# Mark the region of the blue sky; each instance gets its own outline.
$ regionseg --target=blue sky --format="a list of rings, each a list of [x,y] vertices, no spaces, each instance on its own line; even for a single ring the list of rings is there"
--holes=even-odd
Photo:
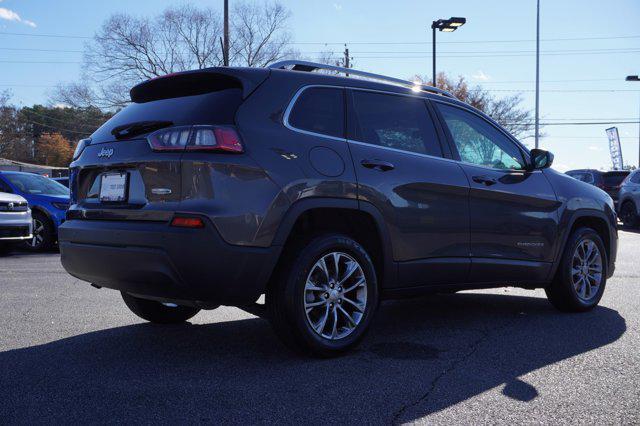
[[[535,68],[535,0],[366,1],[362,0],[282,1],[292,12],[290,27],[297,49],[312,56],[320,50],[341,51],[347,41],[357,68],[404,78],[417,74],[431,75],[430,21],[457,15],[467,17],[467,24],[455,33],[438,33],[438,70],[455,76],[460,75],[500,96],[522,91],[526,107],[533,109]],[[584,121],[638,121],[640,114],[640,82],[624,82],[625,75],[640,73],[640,0],[541,0],[541,34],[543,55],[541,61],[541,121],[554,123]],[[66,0],[0,0],[0,89],[12,89],[14,104],[46,103],[53,85],[63,81],[71,81],[79,76],[82,45],[111,13],[124,12],[152,17],[165,7],[177,3],[169,0],[112,0],[108,1]],[[561,170],[580,167],[610,167],[605,129],[610,125],[584,125],[545,126],[541,146],[556,154],[556,167]],[[638,124],[618,124],[625,164],[638,164]],[[193,0],[193,4],[221,9],[223,0]],[[50,52],[25,49],[65,49],[79,52]],[[51,35],[74,36],[78,37],[51,37]]]

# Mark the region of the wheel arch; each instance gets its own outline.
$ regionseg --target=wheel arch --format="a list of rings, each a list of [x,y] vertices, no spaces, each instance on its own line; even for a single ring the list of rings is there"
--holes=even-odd
[[[566,229],[562,238],[562,243],[560,246],[549,277],[550,280],[555,276],[570,236],[572,235],[575,230],[581,227],[587,227],[596,231],[601,238],[605,246],[605,253],[607,261],[607,274],[609,277],[612,272],[612,265],[615,260],[615,252],[617,249],[617,233],[616,229],[612,229],[609,218],[602,212],[598,210],[582,209],[574,212],[567,224]]]
[[[377,208],[369,203],[352,199],[330,198],[312,198],[298,201],[291,206],[285,215],[274,237],[273,244],[281,246],[280,259],[286,247],[294,241],[298,236],[307,235],[315,231],[328,231],[343,232],[357,239],[371,255],[381,288],[393,285],[396,278],[396,269],[393,262],[390,238],[382,215]]]

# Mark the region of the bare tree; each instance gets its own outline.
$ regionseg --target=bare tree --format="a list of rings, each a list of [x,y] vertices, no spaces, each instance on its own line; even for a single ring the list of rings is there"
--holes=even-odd
[[[264,3],[261,8],[251,4],[242,2],[236,4],[233,10],[231,30],[231,45],[230,62],[233,64],[252,67],[259,67],[296,54],[288,47],[292,36],[286,29],[290,13],[285,7],[278,3]]]
[[[74,83],[59,85],[51,99],[76,107],[96,106],[106,109],[121,108],[129,102],[128,89],[141,81],[179,71],[219,66],[223,64],[221,43],[222,23],[218,12],[210,8],[199,8],[189,5],[170,7],[155,18],[143,18],[121,13],[108,18],[94,36],[93,40],[85,45],[82,80]],[[231,34],[231,65],[262,66],[295,53],[287,48],[291,37],[286,28],[290,12],[277,2],[258,3],[237,3],[233,11]]]

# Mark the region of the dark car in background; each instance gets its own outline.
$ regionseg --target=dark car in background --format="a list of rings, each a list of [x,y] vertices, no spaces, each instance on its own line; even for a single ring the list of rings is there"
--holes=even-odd
[[[619,196],[618,215],[623,224],[628,227],[634,228],[638,226],[639,222],[640,213],[639,209],[640,205],[640,170],[635,170],[626,177],[621,186]]]
[[[132,102],[77,146],[71,169],[72,198],[66,221],[60,228],[61,263],[70,274],[93,285],[120,291],[127,306],[139,317],[155,323],[183,323],[201,310],[229,304],[269,318],[278,336],[294,348],[321,356],[337,355],[361,341],[382,298],[414,296],[425,293],[512,285],[531,289],[544,288],[552,304],[562,311],[583,312],[597,305],[614,270],[617,248],[616,215],[611,197],[596,188],[549,168],[554,157],[544,150],[529,150],[488,116],[439,89],[355,70],[305,62],[285,62],[266,68],[215,68],[179,73],[143,82],[131,90]],[[349,78],[313,71],[317,70],[348,74]],[[255,303],[264,294],[265,305]]]
[[[630,171],[626,170],[616,171],[603,171],[592,169],[579,169],[575,170],[566,171],[566,174],[586,183],[593,185],[603,190],[609,194],[613,200],[615,205],[618,206],[618,197],[621,185],[625,178],[629,175]]]
[[[0,191],[18,194],[26,199],[32,212],[33,225],[32,238],[24,242],[25,248],[35,251],[42,251],[50,249],[57,242],[58,228],[64,221],[66,212],[69,205],[69,189],[55,181],[47,177],[32,173],[8,171],[2,171],[0,175]]]

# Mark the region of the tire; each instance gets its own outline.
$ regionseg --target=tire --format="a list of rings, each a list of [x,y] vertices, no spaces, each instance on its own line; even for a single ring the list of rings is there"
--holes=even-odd
[[[123,292],[121,294],[125,303],[130,310],[139,317],[150,322],[158,324],[176,324],[183,323],[197,314],[201,310],[197,308],[186,306],[168,306],[156,301],[139,298]]]
[[[633,201],[626,201],[621,205],[620,212],[620,219],[625,227],[633,228],[637,227],[638,223],[638,219],[636,207]]]
[[[300,353],[321,357],[337,356],[355,347],[364,336],[372,320],[378,304],[378,286],[375,270],[371,259],[363,247],[350,237],[339,234],[325,234],[312,239],[308,242],[290,247],[284,255],[267,290],[266,299],[268,315],[275,332],[287,346]],[[337,256],[339,272],[335,273],[335,260]],[[322,269],[322,259],[326,267]]]
[[[23,246],[27,248],[29,251],[40,252],[51,249],[55,241],[53,225],[47,216],[40,212],[36,211],[32,213],[33,227],[33,238],[29,240],[24,241]]]
[[[545,289],[546,295],[554,307],[565,312],[583,312],[593,309],[599,302],[605,290],[607,277],[607,257],[605,247],[600,237],[593,229],[582,227],[574,231],[570,236],[565,247],[559,268],[551,285]],[[575,255],[583,254],[582,258],[592,259],[595,263],[587,262],[587,268]],[[588,269],[590,276],[585,282],[584,274]],[[599,257],[600,272],[596,273]],[[589,256],[589,246],[593,250]]]

